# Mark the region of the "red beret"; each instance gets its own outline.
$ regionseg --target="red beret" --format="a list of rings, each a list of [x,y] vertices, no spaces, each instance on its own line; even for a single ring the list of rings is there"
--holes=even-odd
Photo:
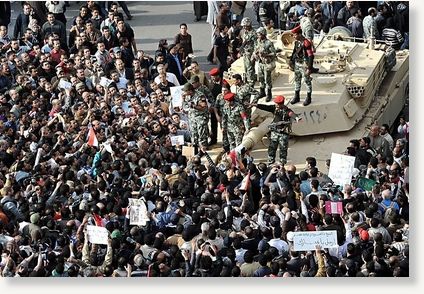
[[[291,32],[293,34],[299,33],[300,34],[302,32],[301,27],[299,24],[298,26],[292,29]]]
[[[210,76],[214,76],[219,75],[219,69],[217,68],[212,68],[209,72]]]
[[[283,103],[284,103],[285,99],[285,97],[281,95],[279,95],[274,98],[274,102],[278,104]]]
[[[231,92],[224,95],[224,100],[229,101],[233,101],[235,97],[235,94]]]

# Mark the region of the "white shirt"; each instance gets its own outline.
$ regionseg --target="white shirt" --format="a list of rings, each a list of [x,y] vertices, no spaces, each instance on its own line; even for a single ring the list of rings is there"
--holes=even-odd
[[[175,75],[175,74],[167,72],[166,75],[166,77],[167,81],[172,83],[176,86],[180,86],[180,84],[176,76]],[[159,74],[156,78],[155,76],[154,83],[155,81],[158,85],[160,83],[160,79]]]

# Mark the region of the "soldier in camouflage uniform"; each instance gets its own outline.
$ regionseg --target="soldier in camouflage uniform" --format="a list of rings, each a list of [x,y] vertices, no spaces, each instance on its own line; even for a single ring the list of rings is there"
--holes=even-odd
[[[192,133],[193,143],[197,146],[207,148],[208,133],[208,129],[209,113],[207,99],[205,95],[201,92],[195,90],[192,84],[186,83],[183,89],[183,109],[188,110],[188,116],[190,125],[190,129]]]
[[[275,59],[276,61],[276,51],[272,41],[268,40],[266,35],[267,35],[265,28],[262,27],[257,29],[257,34],[258,40],[255,47],[255,51],[253,57],[258,63],[258,79],[260,83],[260,97],[265,96],[265,88],[266,90],[266,100],[267,102],[271,101],[272,97],[272,91],[271,93],[272,85],[272,77],[271,75],[276,66]]]
[[[259,99],[259,94],[257,90],[247,83],[243,83],[241,75],[237,74],[236,74],[231,77],[235,80],[234,87],[235,85],[235,90],[233,91],[236,95],[236,100],[238,100],[244,107],[249,119],[251,119],[251,105],[257,103]],[[251,99],[252,94],[254,96],[252,100]]]
[[[302,105],[306,106],[311,103],[312,86],[312,82],[311,73],[313,73],[313,61],[314,57],[313,46],[311,42],[303,36],[301,30],[299,26],[292,30],[292,32],[296,40],[295,43],[292,55],[291,60],[294,65],[295,77],[295,95],[291,103],[294,104],[300,102],[300,95],[302,76],[307,89],[307,97]]]
[[[271,164],[275,162],[276,153],[279,146],[280,148],[280,160],[284,165],[287,161],[287,157],[289,137],[291,130],[291,122],[295,119],[295,115],[293,111],[284,104],[285,99],[284,96],[276,96],[274,100],[276,105],[264,105],[258,104],[257,107],[259,109],[274,113],[274,119],[270,126],[270,142],[268,150],[268,163]]]
[[[217,97],[215,101],[215,107],[217,120],[221,125],[222,133],[222,137],[223,149],[228,152],[230,151],[229,144],[227,129],[225,131],[222,124],[223,110],[225,103],[224,96],[228,93],[230,93],[230,87],[229,85],[225,80],[222,84],[221,92]]]
[[[250,127],[250,122],[245,111],[243,106],[239,103],[235,101],[235,94],[230,92],[224,95],[224,100],[226,101],[222,110],[222,129],[226,131],[228,135],[230,150],[234,149],[241,144],[244,135],[249,131]],[[244,128],[241,128],[243,124]]]
[[[241,47],[241,53],[243,57],[244,70],[246,74],[246,79],[247,83],[253,87],[256,81],[255,72],[255,62],[252,56],[255,48],[256,38],[257,40],[256,34],[252,27],[252,24],[250,18],[246,17],[242,19],[241,24],[243,28],[241,37],[243,41]]]

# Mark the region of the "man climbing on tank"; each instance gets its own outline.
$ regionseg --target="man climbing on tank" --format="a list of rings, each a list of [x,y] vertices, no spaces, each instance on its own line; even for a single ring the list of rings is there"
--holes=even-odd
[[[307,91],[307,96],[303,104],[305,106],[311,104],[312,86],[312,81],[311,74],[314,72],[313,65],[314,54],[313,49],[313,44],[307,39],[302,35],[302,31],[299,25],[291,31],[296,41],[294,47],[291,59],[291,63],[294,67],[295,77],[295,94],[290,104],[294,104],[300,102],[300,92],[301,88],[302,76],[306,85]]]
[[[274,117],[273,122],[269,125],[270,133],[270,143],[268,149],[268,163],[271,164],[275,163],[276,153],[279,146],[280,148],[280,160],[284,165],[287,161],[287,154],[288,150],[289,136],[291,132],[291,125],[294,120],[296,120],[296,114],[288,107],[284,103],[285,97],[281,95],[274,97],[275,105],[255,104],[253,105],[262,110],[274,113]]]

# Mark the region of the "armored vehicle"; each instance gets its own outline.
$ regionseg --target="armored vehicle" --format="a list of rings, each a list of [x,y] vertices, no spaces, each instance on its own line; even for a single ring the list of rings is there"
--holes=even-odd
[[[273,95],[285,95],[288,106],[301,117],[300,121],[292,126],[293,135],[289,143],[288,162],[295,164],[304,164],[306,156],[315,156],[322,166],[326,159],[330,158],[332,152],[343,153],[349,144],[349,139],[358,138],[368,135],[370,125],[375,123],[392,125],[406,103],[409,93],[409,50],[394,51],[391,47],[388,51],[385,44],[381,42],[367,42],[350,38],[348,33],[339,28],[333,33],[323,36],[315,37],[316,50],[314,62],[314,67],[319,69],[318,73],[312,74],[313,84],[312,104],[304,107],[301,102],[294,105],[288,104],[294,94],[294,72],[289,69],[289,61],[293,48],[293,38],[288,31],[277,36],[274,42],[279,51],[277,65],[273,77]],[[266,160],[266,148],[263,137],[267,134],[273,114],[257,109],[252,109],[252,125],[256,125],[244,139],[241,145],[257,154],[253,156],[261,160]],[[241,59],[234,62],[226,76],[231,81],[231,76],[235,73],[243,74],[243,64]],[[306,97],[306,87],[302,84],[301,101]],[[259,103],[267,103],[262,98]]]

